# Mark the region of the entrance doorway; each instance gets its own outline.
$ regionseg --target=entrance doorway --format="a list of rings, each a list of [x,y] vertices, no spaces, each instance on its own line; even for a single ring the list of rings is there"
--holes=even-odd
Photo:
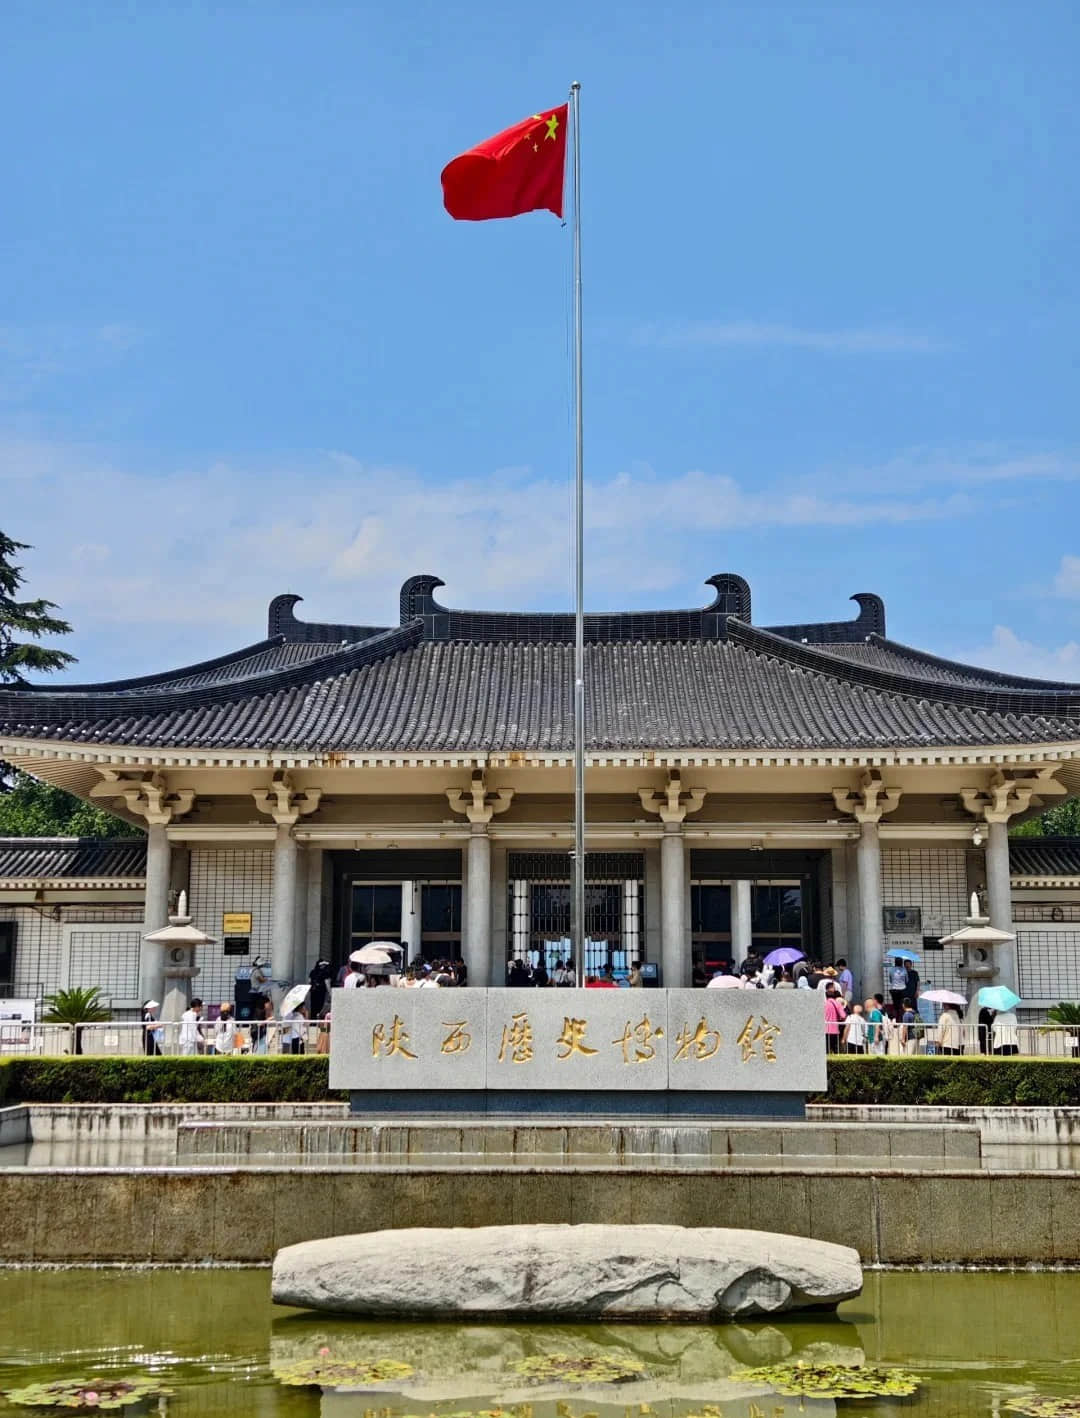
[[[695,850],[691,852],[691,934],[694,977],[710,977],[718,968],[735,963],[731,924],[733,884],[737,880],[750,881],[751,949],[761,957],[782,946],[795,947],[811,958],[831,955],[831,932],[827,932],[821,890],[822,870],[828,855],[820,850],[792,851],[779,849],[764,851]]]
[[[457,958],[461,953],[461,852],[454,850],[390,850],[333,851],[328,853],[332,872],[333,906],[332,940],[322,947],[336,974],[351,952],[375,940],[408,941],[410,959],[422,954],[426,959]]]

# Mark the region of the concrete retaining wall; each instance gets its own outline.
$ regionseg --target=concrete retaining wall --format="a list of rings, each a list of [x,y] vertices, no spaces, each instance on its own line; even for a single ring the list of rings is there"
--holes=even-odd
[[[743,1169],[523,1168],[420,1168],[207,1170],[195,1169],[0,1171],[0,1261],[266,1262],[279,1246],[307,1239],[389,1227],[553,1222],[661,1222],[749,1227],[855,1245],[866,1263],[958,1263],[1010,1265],[1080,1263],[1080,1173],[827,1171]]]
[[[985,1146],[1052,1146],[1080,1144],[1080,1108],[940,1106],[874,1105],[824,1105],[808,1105],[807,1118],[819,1123],[832,1121],[892,1127],[905,1124],[944,1126],[978,1126]]]
[[[243,1159],[334,1158],[414,1163],[449,1154],[466,1158],[511,1157],[568,1163],[608,1158],[631,1161],[678,1156],[692,1159],[770,1158],[858,1158],[886,1165],[905,1159],[980,1163],[980,1134],[977,1126],[871,1126],[858,1123],[728,1124],[563,1124],[484,1122],[375,1123],[354,1121],[183,1121],[176,1130],[177,1161],[205,1165],[214,1160],[237,1163]]]

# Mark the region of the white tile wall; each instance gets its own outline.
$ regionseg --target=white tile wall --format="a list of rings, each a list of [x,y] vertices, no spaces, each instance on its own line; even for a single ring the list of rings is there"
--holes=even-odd
[[[77,940],[72,952],[73,970],[64,978],[64,943],[65,927],[78,924],[99,925],[142,924],[142,907],[121,905],[97,907],[74,905],[60,907],[57,918],[50,907],[35,909],[29,906],[0,905],[0,920],[14,920],[17,924],[14,990],[15,997],[38,998],[68,986],[98,984],[106,995],[114,994],[105,977],[110,969],[105,958],[97,960],[97,942]],[[137,994],[137,975],[133,993]]]
[[[884,847],[882,853],[882,906],[920,907],[925,935],[949,934],[964,924],[969,908],[966,871],[966,853],[963,847],[903,848]],[[941,952],[920,950],[921,961],[918,967],[923,988],[963,988],[955,969],[962,955],[958,948],[945,947]]]
[[[1051,928],[1037,929],[1017,927],[1019,990],[1025,1001],[1072,1002],[1080,1000],[1080,926],[1056,925]]]
[[[200,949],[197,960],[202,972],[193,983],[193,992],[210,1004],[233,999],[234,975],[237,966],[258,956],[269,959],[271,936],[271,905],[273,854],[270,848],[227,848],[193,847],[191,851],[189,897],[189,908],[195,925],[219,941],[217,945]],[[250,912],[252,916],[251,955],[246,957],[225,957],[220,943],[222,915],[227,912]]]

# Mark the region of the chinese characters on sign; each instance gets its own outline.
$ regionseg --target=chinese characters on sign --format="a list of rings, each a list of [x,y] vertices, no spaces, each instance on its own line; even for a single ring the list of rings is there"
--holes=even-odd
[[[646,994],[469,988],[448,996],[429,991],[337,991],[331,1047],[331,1087],[348,1089],[547,1090],[633,1090],[815,1092],[825,1087],[824,1013],[822,1000],[767,995],[747,996],[734,991],[659,990]]]

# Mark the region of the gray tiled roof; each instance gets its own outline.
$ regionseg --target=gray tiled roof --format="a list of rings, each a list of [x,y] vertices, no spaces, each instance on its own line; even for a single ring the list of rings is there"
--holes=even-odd
[[[146,839],[42,838],[9,838],[0,838],[0,878],[33,880],[50,879],[142,879],[145,875]]]
[[[417,642],[324,678],[320,661],[306,668],[306,679],[260,694],[217,691],[212,700],[192,689],[145,706],[130,696],[92,696],[84,713],[77,697],[58,696],[46,706],[25,693],[0,692],[0,732],[66,741],[167,745],[412,752],[453,749],[563,751],[572,748],[572,646],[546,644]],[[587,740],[591,749],[864,747],[1034,742],[1080,739],[1080,718],[1002,703],[985,707],[958,699],[955,687],[942,686],[939,695],[891,691],[855,681],[856,673],[815,650],[810,667],[791,660],[797,648],[757,631],[757,646],[736,641],[592,644],[586,651]]]
[[[1062,837],[1058,838],[1015,838],[1010,840],[1010,874],[1015,877],[1080,877],[1080,837]]]
[[[570,750],[573,618],[563,613],[499,613],[452,610],[436,601],[437,576],[409,577],[401,590],[398,628],[304,623],[294,616],[295,595],[278,596],[271,605],[268,639],[227,656],[166,674],[100,685],[0,688],[0,736],[139,746],[404,752]],[[604,613],[585,617],[587,740],[592,751],[650,748],[791,749],[997,745],[1080,741],[1080,686],[1026,681],[954,664],[884,639],[885,607],[878,596],[860,592],[856,618],[761,629],[750,624],[751,589],[739,576],[712,576],[713,603],[689,610]]]

